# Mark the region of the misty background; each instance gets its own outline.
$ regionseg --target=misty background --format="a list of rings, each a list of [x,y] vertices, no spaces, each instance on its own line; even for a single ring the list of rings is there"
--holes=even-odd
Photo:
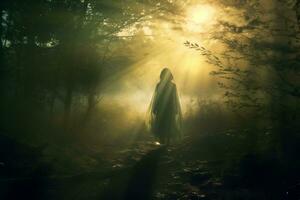
[[[79,199],[100,199],[131,199],[134,189],[144,191],[148,196],[139,199],[193,199],[197,198],[218,199],[295,199],[299,196],[299,163],[298,158],[300,133],[299,120],[300,75],[299,70],[299,36],[300,4],[298,0],[143,0],[110,1],[106,0],[10,0],[0,2],[0,86],[1,90],[0,105],[0,174],[1,182],[0,197],[17,199],[27,190],[29,199],[71,199],[75,196]],[[172,71],[181,102],[184,120],[183,139],[171,145],[167,151],[147,130],[145,123],[147,113],[160,72],[166,66]],[[152,174],[151,169],[157,169],[152,175],[161,181],[148,180],[152,186],[148,188],[138,188],[145,174]],[[130,182],[127,177],[138,177]]]

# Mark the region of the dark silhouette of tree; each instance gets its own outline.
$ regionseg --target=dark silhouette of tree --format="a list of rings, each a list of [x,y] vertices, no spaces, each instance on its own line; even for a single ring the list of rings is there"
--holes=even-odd
[[[109,1],[85,0],[73,0],[63,1],[53,0],[49,1],[43,0],[37,0],[23,1],[18,0],[14,1],[1,1],[1,63],[1,70],[8,87],[3,88],[7,93],[14,94],[14,101],[22,107],[30,110],[39,106],[54,112],[56,105],[62,104],[65,126],[69,126],[72,109],[76,96],[83,96],[86,100],[86,117],[90,114],[100,99],[101,93],[100,83],[112,74],[110,70],[106,70],[105,61],[108,57],[109,46],[123,38],[116,34],[125,28],[137,23],[141,23],[149,14],[153,15],[167,5],[158,3],[158,1],[151,1],[143,3],[136,1],[130,1],[119,4]]]

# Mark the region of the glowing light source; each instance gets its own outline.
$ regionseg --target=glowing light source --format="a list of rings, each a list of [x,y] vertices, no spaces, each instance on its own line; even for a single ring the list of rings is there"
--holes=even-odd
[[[186,27],[189,31],[195,32],[199,32],[201,31],[213,22],[215,14],[215,10],[212,6],[206,5],[196,5],[198,6],[194,6],[188,9],[187,8]]]
[[[135,50],[136,54],[134,62],[128,69],[122,72],[122,76],[119,80],[121,91],[116,94],[114,98],[109,98],[109,102],[113,101],[128,107],[128,112],[132,118],[139,115],[143,117],[147,110],[154,91],[155,86],[159,79],[159,74],[163,66],[168,66],[171,70],[174,76],[174,82],[177,86],[180,95],[183,114],[189,107],[191,98],[200,94],[200,90],[204,90],[214,84],[214,81],[209,74],[213,69],[206,61],[204,56],[200,56],[199,52],[192,49],[187,48],[183,43],[188,40],[213,49],[220,48],[219,44],[213,44],[209,37],[209,32],[214,30],[214,25],[219,17],[222,10],[219,7],[212,4],[199,4],[186,6],[183,14],[173,16],[172,20],[153,19],[153,20],[140,23],[139,26],[133,25],[121,30],[117,35],[120,36],[125,36],[138,34],[146,36],[149,40],[145,40],[149,46],[140,45],[141,38],[137,36],[136,40],[132,39],[131,44],[131,48]],[[153,144],[159,146],[160,142],[153,142]]]

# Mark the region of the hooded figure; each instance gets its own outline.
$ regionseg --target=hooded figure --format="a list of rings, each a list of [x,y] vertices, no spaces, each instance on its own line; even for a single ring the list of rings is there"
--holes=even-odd
[[[148,126],[151,132],[159,139],[161,143],[169,143],[171,139],[175,139],[180,137],[181,135],[182,117],[181,108],[177,91],[176,85],[172,82],[173,76],[171,72],[168,68],[164,68],[161,72],[160,77],[160,82],[156,86],[156,88],[148,111],[149,119]]]

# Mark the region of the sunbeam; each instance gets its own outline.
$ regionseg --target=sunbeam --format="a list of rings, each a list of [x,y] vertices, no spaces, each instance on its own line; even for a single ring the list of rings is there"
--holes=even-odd
[[[122,30],[116,35],[123,36],[125,41],[131,41],[132,43],[139,42],[139,45],[145,44],[140,52],[143,56],[139,57],[131,66],[122,72],[116,75],[118,84],[114,84],[107,87],[108,95],[106,95],[107,100],[122,101],[122,104],[127,104],[129,108],[133,109],[133,112],[143,113],[146,111],[153,92],[154,87],[159,78],[159,74],[162,68],[167,67],[171,70],[174,75],[174,81],[177,85],[182,101],[183,111],[185,111],[190,99],[197,97],[203,88],[207,89],[214,90],[213,78],[208,75],[212,68],[206,61],[204,57],[199,56],[198,52],[187,48],[183,43],[187,40],[196,41],[207,45],[211,45],[206,37],[204,27],[209,28],[215,18],[215,10],[212,6],[204,5],[199,5],[186,8],[186,15],[183,20],[181,16],[174,16],[173,22],[162,20],[151,20],[137,28],[134,26]],[[148,36],[141,40],[139,39],[135,40],[130,37],[125,37],[136,33]],[[118,88],[118,93],[112,93],[111,87]],[[196,37],[193,36],[194,32],[200,31],[203,32]]]

